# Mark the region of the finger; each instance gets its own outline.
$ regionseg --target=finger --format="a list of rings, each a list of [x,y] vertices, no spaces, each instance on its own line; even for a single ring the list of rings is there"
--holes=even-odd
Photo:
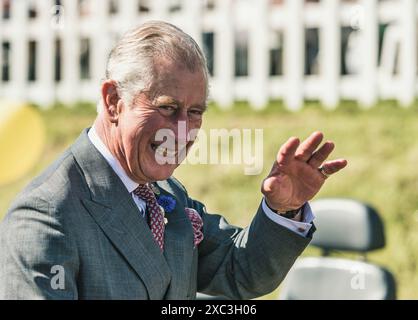
[[[312,155],[312,154],[317,148],[320,144],[323,138],[323,134],[321,132],[317,131],[313,133],[303,142],[302,142],[296,152],[296,159],[304,161],[308,161]]]
[[[348,163],[347,160],[343,159],[337,159],[339,160],[334,160],[325,162],[322,166],[323,169],[326,174],[330,175],[335,173],[346,167]]]
[[[287,142],[281,146],[278,153],[276,158],[277,162],[280,166],[285,166],[289,164],[290,162],[294,157],[296,151],[300,143],[299,139],[295,137],[290,137]]]
[[[308,161],[308,164],[312,166],[313,168],[317,168],[327,159],[329,155],[333,150],[335,146],[333,142],[329,141],[327,141],[315,152],[313,153],[311,157]]]

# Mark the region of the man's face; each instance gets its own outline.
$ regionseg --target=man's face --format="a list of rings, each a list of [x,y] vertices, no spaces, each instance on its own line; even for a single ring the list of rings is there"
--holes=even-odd
[[[162,164],[158,160],[164,157],[178,158],[180,146],[185,146],[187,151],[194,141],[185,141],[185,136],[178,129],[178,124],[181,120],[188,134],[192,129],[200,129],[202,122],[202,116],[206,106],[206,83],[202,71],[191,72],[186,69],[177,67],[172,63],[161,63],[158,68],[156,77],[149,93],[141,93],[135,97],[131,107],[124,107],[118,118],[118,139],[119,151],[118,158],[128,175],[136,182],[155,181],[167,179],[179,165],[178,160],[173,163]],[[162,141],[157,141],[156,134],[161,129],[170,130],[173,134],[172,140],[176,144],[164,149],[161,144],[168,145]]]

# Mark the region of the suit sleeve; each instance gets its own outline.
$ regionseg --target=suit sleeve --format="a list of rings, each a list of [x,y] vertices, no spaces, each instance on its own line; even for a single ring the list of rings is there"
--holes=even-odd
[[[189,205],[196,209],[202,215],[204,238],[198,249],[199,258],[198,263],[198,291],[212,295],[219,295],[234,299],[250,299],[264,295],[276,289],[288,272],[297,258],[303,251],[311,240],[276,223],[267,217],[260,206],[250,225],[243,229],[229,224],[225,218],[219,215],[207,213],[204,205],[200,202],[189,199]]]
[[[20,200],[10,211],[0,225],[0,299],[78,299],[76,283],[78,260],[76,247],[64,230],[62,219],[56,211],[48,202],[38,198],[33,198],[26,201]]]

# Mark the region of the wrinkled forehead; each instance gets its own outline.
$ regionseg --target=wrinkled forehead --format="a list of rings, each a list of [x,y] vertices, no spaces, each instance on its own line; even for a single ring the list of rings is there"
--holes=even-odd
[[[156,63],[154,67],[154,73],[152,82],[148,91],[148,95],[150,99],[155,99],[161,96],[167,96],[171,97],[177,101],[182,101],[186,104],[205,104],[207,96],[207,80],[204,71],[199,68],[195,68],[195,70],[191,70],[182,64],[171,61],[160,60],[160,63]]]

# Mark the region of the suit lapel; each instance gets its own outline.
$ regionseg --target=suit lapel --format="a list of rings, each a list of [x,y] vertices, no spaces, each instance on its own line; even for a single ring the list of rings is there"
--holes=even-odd
[[[82,201],[87,210],[112,243],[136,272],[145,285],[151,299],[163,299],[171,280],[171,272],[163,255],[154,240],[151,232],[145,221],[141,216],[131,196],[119,178],[101,155],[90,142],[87,135],[87,130],[85,130],[75,144],[71,148],[76,160],[84,174],[91,195],[90,199],[83,199]]]

